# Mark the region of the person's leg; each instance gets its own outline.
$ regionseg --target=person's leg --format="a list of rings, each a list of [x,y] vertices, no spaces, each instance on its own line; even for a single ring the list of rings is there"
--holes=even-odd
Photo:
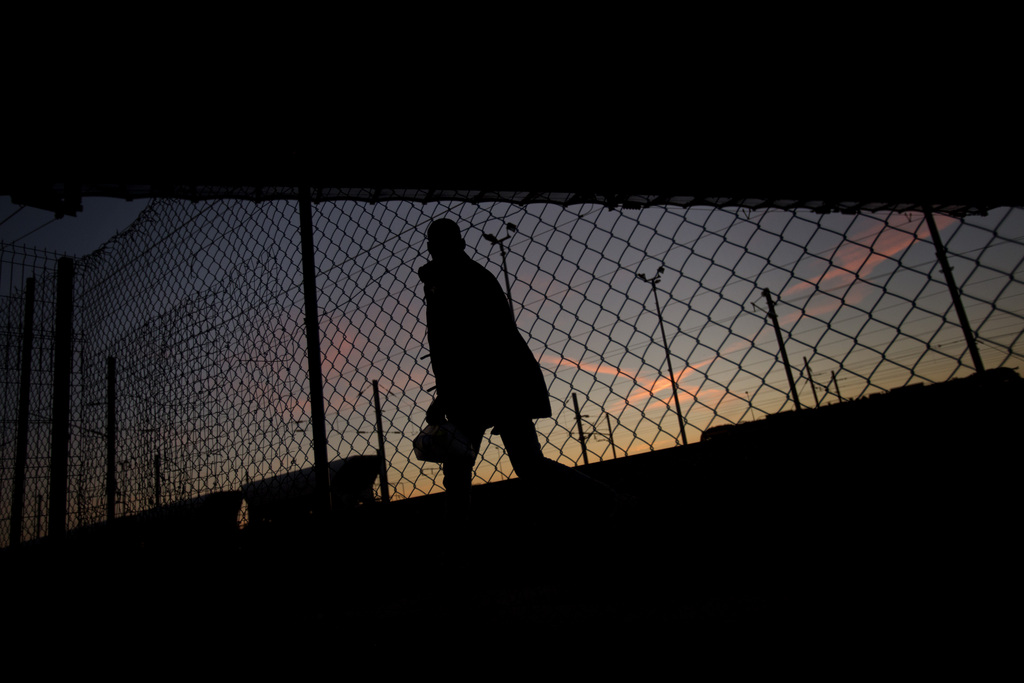
[[[466,436],[472,446],[470,454],[463,457],[449,456],[442,465],[443,483],[445,490],[446,509],[449,517],[462,519],[468,514],[471,502],[471,490],[474,464],[483,436],[484,430],[476,428],[459,426],[459,431]]]
[[[583,502],[599,505],[606,505],[611,503],[614,492],[611,488],[573,468],[544,456],[537,435],[533,420],[508,420],[501,424],[499,430],[510,461],[518,477],[531,485],[540,494],[552,501],[570,498],[577,502]]]

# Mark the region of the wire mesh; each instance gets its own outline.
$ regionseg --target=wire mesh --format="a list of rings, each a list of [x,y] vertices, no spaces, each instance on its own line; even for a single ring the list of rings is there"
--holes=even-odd
[[[3,510],[0,526],[5,542],[9,537],[15,500],[21,503],[22,534],[29,539],[46,536],[50,485],[50,457],[53,373],[54,363],[54,313],[56,306],[56,274],[59,255],[41,249],[4,247],[0,261],[0,292],[4,341],[3,374],[0,425],[3,457],[0,461],[0,504]],[[22,392],[24,348],[27,328],[26,303],[31,298],[32,323],[29,384],[26,395]],[[18,452],[23,454],[23,477],[17,495],[14,486]],[[19,425],[23,422],[24,434],[19,433]]]
[[[709,427],[748,421],[796,407],[769,310],[773,305],[800,403],[806,408],[918,383],[940,382],[975,371],[923,214],[914,212],[820,213],[806,209],[682,206],[629,209],[583,202],[322,201],[313,205],[317,299],[329,458],[336,466],[352,456],[376,456],[382,441],[391,500],[442,491],[437,466],[414,459],[412,445],[433,395],[418,267],[426,262],[425,226],[443,215],[462,224],[469,254],[508,286],[517,322],[546,373],[554,415],[536,425],[546,456],[573,465],[695,443]],[[113,401],[116,417],[115,515],[143,515],[226,491],[284,492],[289,475],[314,467],[298,203],[290,200],[152,201],[133,226],[78,263],[75,278],[75,350],[67,526],[76,528],[108,521],[108,404]],[[1015,367],[1021,358],[1024,329],[1024,212],[1004,207],[983,215],[935,216],[985,367]],[[45,535],[52,363],[47,330],[52,328],[52,259],[3,246],[5,336],[0,538],[10,534],[25,279],[33,272],[39,284],[24,540]],[[485,438],[473,481],[481,483],[513,478],[500,439]],[[377,431],[373,384],[379,386],[383,435]],[[117,393],[108,394],[107,369],[114,362]]]

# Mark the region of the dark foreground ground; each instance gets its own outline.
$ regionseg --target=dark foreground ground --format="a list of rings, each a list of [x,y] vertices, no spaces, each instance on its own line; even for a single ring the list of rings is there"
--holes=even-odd
[[[1013,640],[1004,618],[1017,619],[1018,467],[1023,392],[1017,374],[997,372],[929,387],[913,387],[858,401],[774,416],[684,447],[593,464],[582,469],[624,493],[624,504],[611,512],[570,500],[555,503],[538,500],[516,480],[476,488],[473,518],[463,526],[447,524],[441,495],[360,507],[340,513],[330,522],[244,530],[235,534],[83,539],[57,546],[37,546],[4,555],[5,622],[45,643],[99,641],[122,653],[126,643],[156,647],[162,654],[230,651],[247,665],[337,658],[386,668],[396,654],[424,648],[416,673],[480,657],[489,675],[554,650],[594,670],[627,661],[629,668],[669,660],[678,666],[710,657],[725,669],[739,662],[767,670],[769,661],[803,665],[820,656],[836,671],[919,671],[925,666],[981,673]]]

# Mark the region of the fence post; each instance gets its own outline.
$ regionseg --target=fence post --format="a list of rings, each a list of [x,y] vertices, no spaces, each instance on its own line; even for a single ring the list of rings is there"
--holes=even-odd
[[[504,275],[506,294],[510,308],[515,318],[515,313],[511,293],[506,256],[506,249],[503,242],[510,239],[517,229],[516,225],[512,223],[507,223],[506,226],[508,233],[505,237],[499,239],[495,235],[489,234],[484,235],[485,239],[492,244],[498,244],[502,260],[502,268]]]
[[[806,355],[803,359],[804,361],[805,369],[807,373],[807,378],[811,389],[815,404],[815,407],[820,407],[820,402],[814,383],[812,376],[811,369]]]
[[[977,346],[975,338],[971,330],[951,268],[948,262],[943,244],[939,235],[932,211],[929,207],[925,212],[926,221],[935,247],[937,256],[949,290],[955,310],[957,314],[976,372],[984,372],[984,367]]]
[[[840,393],[838,382],[836,375],[834,371],[831,372],[832,383],[835,388],[835,392],[839,401],[842,402],[842,397]]]
[[[666,360],[672,385],[673,395],[683,445],[688,445],[684,420],[678,396],[678,385],[671,361],[671,354],[664,328],[663,318],[657,293],[657,285],[660,281],[660,276],[664,271],[664,266],[660,266],[655,275],[650,278],[638,273],[637,277],[651,284],[655,302],[659,326],[666,354]]]
[[[784,364],[785,370],[795,406],[798,411],[801,407],[790,364],[786,351],[777,316],[774,307],[770,292],[766,287],[762,293],[767,302],[769,316],[772,322],[779,346]]]
[[[73,345],[73,291],[74,263],[72,257],[63,257],[58,260],[56,314],[54,333],[54,360],[50,487],[49,536],[55,539],[62,539],[66,532],[67,481],[70,435],[70,399]]]
[[[376,416],[376,425],[378,437],[378,449],[379,475],[381,494],[381,501],[385,503],[389,502],[389,487],[387,475],[387,464],[384,441],[382,422],[382,415],[380,405],[378,382],[374,379],[372,383],[374,396],[374,400]]]
[[[107,362],[107,425],[106,442],[107,463],[106,484],[107,506],[107,522],[113,522],[115,517],[116,491],[116,408],[115,404],[116,388],[116,361],[114,357],[108,357]]]
[[[159,447],[158,447],[154,456],[154,504],[157,508],[161,505],[162,492],[161,479],[161,457]]]
[[[610,421],[610,416],[606,411],[605,415],[609,434],[609,441],[612,451],[613,460],[617,458],[617,456],[613,436],[612,427]]]
[[[24,322],[22,344],[20,391],[16,447],[9,542],[12,547],[21,542],[24,508],[25,478],[28,444],[28,430],[30,407],[30,391],[35,299],[35,278],[28,278],[26,282]]]
[[[308,186],[300,189],[300,226],[303,272],[303,283],[310,399],[310,415],[314,452],[315,490],[315,505],[318,512],[327,514],[331,511],[330,472],[328,464],[320,346],[315,257],[312,220],[311,195]]]
[[[576,393],[572,393],[572,397],[575,414],[584,463],[585,465],[589,465],[588,455],[585,438],[582,425],[582,418],[580,412]]]

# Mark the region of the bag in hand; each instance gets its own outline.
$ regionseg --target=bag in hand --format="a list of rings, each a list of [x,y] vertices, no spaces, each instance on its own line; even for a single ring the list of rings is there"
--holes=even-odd
[[[443,463],[452,458],[464,458],[476,455],[469,439],[450,422],[445,421],[435,425],[428,424],[413,441],[414,453],[418,460],[428,462]]]

